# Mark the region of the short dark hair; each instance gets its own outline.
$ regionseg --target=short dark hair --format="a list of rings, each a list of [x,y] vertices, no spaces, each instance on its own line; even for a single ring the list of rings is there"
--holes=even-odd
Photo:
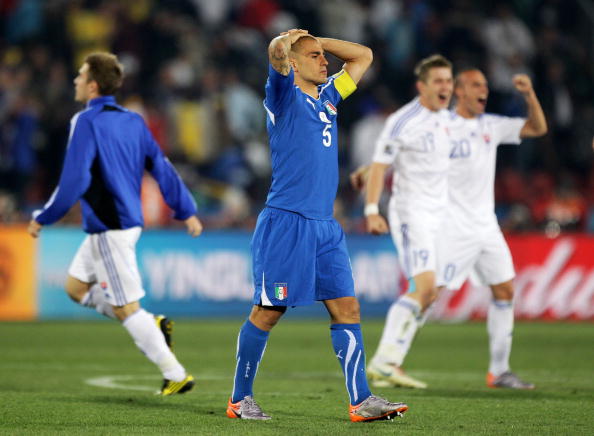
[[[455,88],[457,88],[462,85],[461,84],[461,79],[462,75],[468,72],[475,71],[483,72],[477,67],[473,66],[469,65],[470,66],[465,66],[458,71],[457,72],[455,76],[454,85],[455,83]]]
[[[84,62],[88,65],[88,81],[92,80],[97,81],[100,95],[112,95],[120,88],[123,82],[124,76],[123,66],[119,62],[116,55],[104,52],[91,53],[86,57]]]
[[[439,54],[435,54],[430,56],[419,61],[415,67],[414,73],[418,81],[426,82],[429,74],[429,71],[434,68],[439,68],[443,67],[452,70],[452,63],[447,59],[443,56]]]
[[[297,53],[301,53],[301,47],[304,41],[310,39],[316,41],[318,40],[312,35],[306,34],[297,39],[291,46],[291,51]]]

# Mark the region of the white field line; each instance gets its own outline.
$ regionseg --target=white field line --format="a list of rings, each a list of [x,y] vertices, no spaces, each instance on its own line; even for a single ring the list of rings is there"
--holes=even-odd
[[[71,364],[67,365],[59,362],[50,362],[46,363],[38,362],[0,362],[0,380],[4,374],[2,370],[9,371],[69,371],[84,371],[101,373],[110,372],[117,372],[122,366],[95,364],[91,363]],[[431,379],[470,380],[478,378],[483,379],[486,373],[480,370],[472,371],[464,371],[448,370],[438,371],[419,368],[408,368],[407,372],[414,377]],[[260,377],[279,379],[298,379],[343,378],[342,374],[338,369],[334,371],[286,372],[260,370]],[[547,369],[538,369],[524,370],[517,368],[519,372],[531,377],[545,378],[550,382],[562,382],[591,376],[591,370],[576,370],[569,374]],[[233,373],[224,373],[206,372],[197,374],[192,372],[197,379],[208,380],[217,380],[232,379]],[[134,377],[140,379],[159,378],[146,373],[133,376],[121,376],[125,377]],[[118,381],[129,381],[125,378]]]
[[[156,376],[126,375],[116,375],[112,376],[106,376],[90,378],[85,380],[86,384],[93,386],[112,389],[136,390],[139,391],[151,391],[156,392],[155,386],[150,387],[145,385],[128,384],[124,384],[121,382],[126,382],[134,380],[157,380]]]
[[[91,378],[85,380],[85,383],[92,386],[111,389],[115,389],[151,392],[158,393],[155,387],[159,380],[159,378],[155,376],[113,375],[115,376],[107,376]],[[281,395],[286,396],[303,396],[303,393],[299,392],[259,392],[258,396],[277,396]],[[197,378],[198,383],[202,380],[217,380],[226,379],[229,377],[217,376],[212,376],[208,377],[203,375]],[[150,380],[152,385],[153,386],[149,386],[137,384],[124,384],[124,382],[128,382],[134,380]],[[209,390],[206,394],[211,395],[229,395],[230,391],[213,391]]]
[[[156,387],[160,382],[160,377],[156,375],[140,375],[107,375],[85,379],[84,382],[89,385],[102,388],[143,391],[156,391]],[[410,374],[424,379],[433,380],[465,381],[483,379],[484,373],[476,371],[464,371],[460,372],[440,371],[429,371],[419,370],[417,371],[410,371]],[[290,373],[274,372],[264,372],[259,376],[266,378],[290,380],[300,379],[304,380],[311,379],[340,379],[344,376],[338,372],[330,372],[294,372]],[[203,381],[219,381],[224,380],[231,381],[234,374],[206,373],[194,374],[198,385]],[[568,377],[561,374],[556,375],[545,371],[529,371],[532,376],[539,374],[547,377],[548,382],[560,382],[567,381]],[[269,392],[265,395],[278,395],[281,393],[275,392]],[[209,391],[208,394],[215,394],[215,392]],[[287,392],[283,392],[282,395],[287,395]],[[147,381],[146,385],[143,381]]]

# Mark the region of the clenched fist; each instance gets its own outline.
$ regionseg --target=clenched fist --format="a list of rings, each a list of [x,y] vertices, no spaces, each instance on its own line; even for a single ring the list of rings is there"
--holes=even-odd
[[[512,80],[515,87],[523,96],[527,96],[531,94],[533,90],[532,82],[529,76],[525,74],[518,74],[514,75]]]

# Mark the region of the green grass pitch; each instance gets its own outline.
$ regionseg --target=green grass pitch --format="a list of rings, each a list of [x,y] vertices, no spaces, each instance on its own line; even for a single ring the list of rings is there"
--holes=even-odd
[[[267,422],[232,420],[225,417],[226,404],[232,385],[236,335],[243,320],[177,320],[174,332],[174,350],[180,360],[197,379],[197,388],[189,394],[163,398],[153,395],[161,383],[158,372],[136,349],[124,329],[115,322],[68,322],[0,323],[0,434],[111,434],[330,435],[362,434],[445,435],[455,434],[524,435],[594,434],[594,325],[565,323],[516,323],[512,367],[524,378],[537,384],[535,391],[492,390],[483,385],[487,362],[487,343],[484,323],[428,324],[420,333],[406,363],[409,373],[427,381],[430,386],[424,391],[388,388],[374,389],[375,393],[392,400],[408,402],[410,409],[401,420],[354,424],[348,420],[346,392],[338,363],[332,352],[327,322],[288,319],[281,322],[272,333],[255,385],[256,399],[273,419]],[[375,349],[382,327],[382,320],[367,320],[362,323],[368,357]]]

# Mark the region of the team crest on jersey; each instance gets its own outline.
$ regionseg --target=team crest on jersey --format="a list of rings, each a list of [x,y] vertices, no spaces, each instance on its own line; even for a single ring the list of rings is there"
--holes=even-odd
[[[288,290],[287,283],[275,283],[274,286],[275,294],[275,298],[279,300],[283,300],[287,298],[288,292]]]
[[[489,144],[491,140],[490,135],[486,134],[483,134],[483,138],[486,143]]]
[[[337,110],[335,106],[328,100],[325,100],[323,104],[324,108],[325,108],[329,115],[333,116],[337,114]]]
[[[103,290],[107,289],[108,286],[106,282],[104,281],[100,283],[100,286]]]

